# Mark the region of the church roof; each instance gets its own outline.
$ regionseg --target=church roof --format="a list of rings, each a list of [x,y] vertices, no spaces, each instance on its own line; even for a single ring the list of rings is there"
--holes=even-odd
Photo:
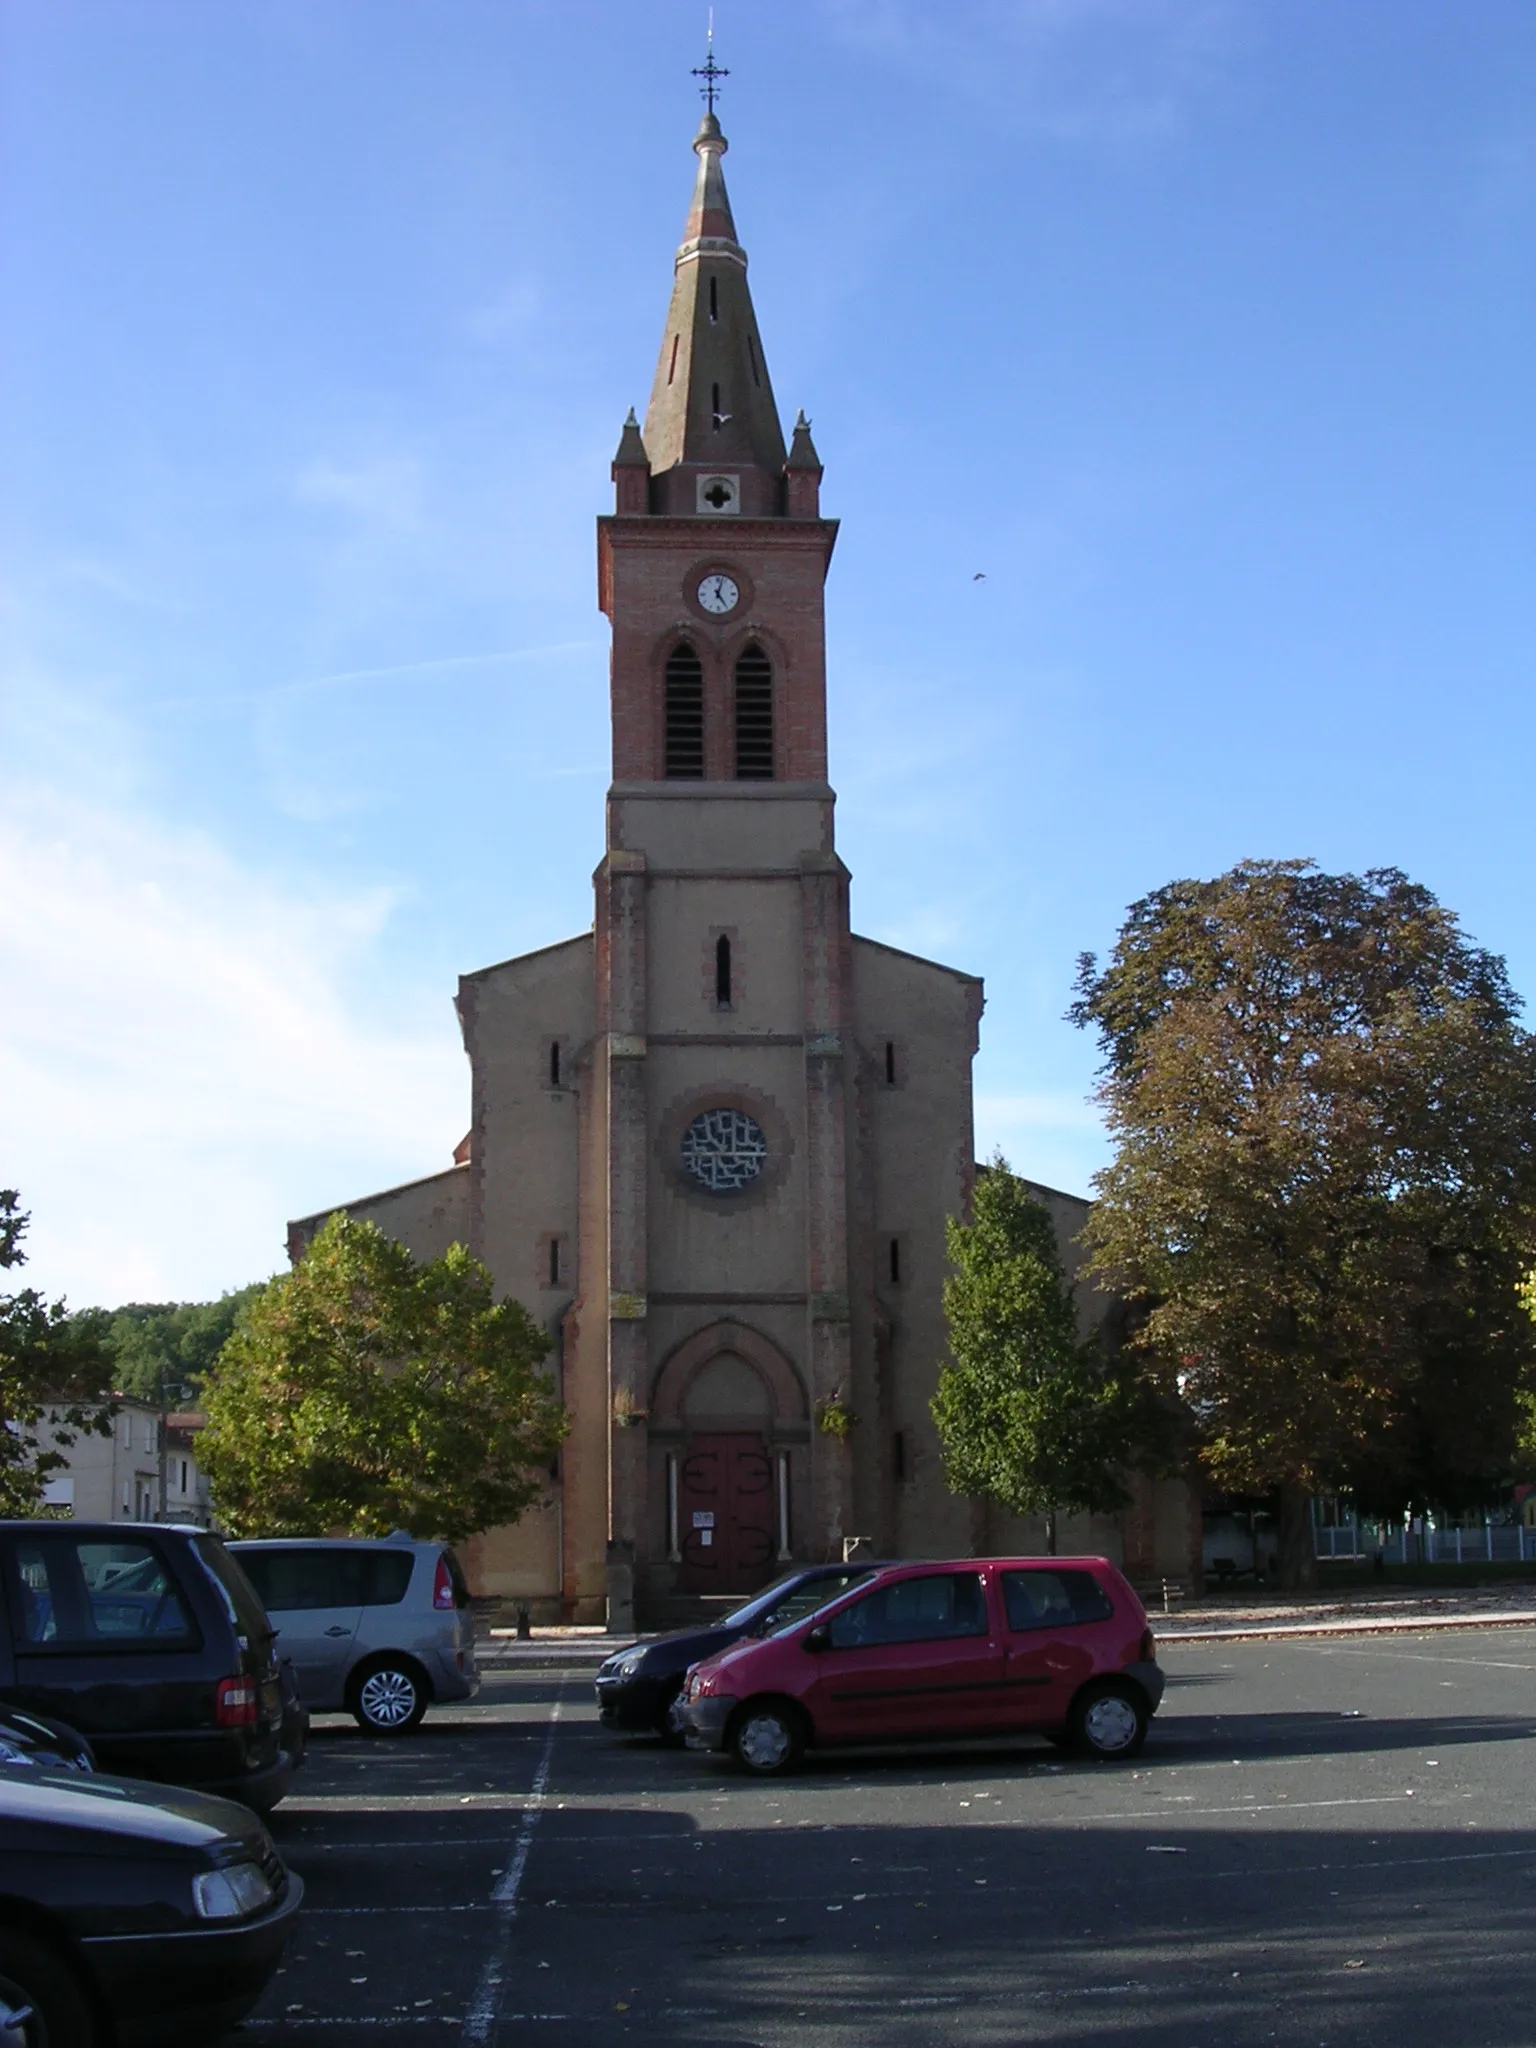
[[[785,465],[785,443],[747,282],[747,257],[737,238],[721,162],[728,145],[713,111],[706,114],[692,146],[699,158],[693,198],[676,260],[671,302],[642,437],[654,479],[684,464],[701,469],[761,470],[777,485]]]

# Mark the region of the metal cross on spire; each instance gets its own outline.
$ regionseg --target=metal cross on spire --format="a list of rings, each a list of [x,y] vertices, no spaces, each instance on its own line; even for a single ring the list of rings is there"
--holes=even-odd
[[[719,91],[717,81],[730,75],[728,69],[717,64],[713,54],[713,8],[709,14],[706,61],[703,66],[693,68],[692,75],[705,80],[699,91],[706,101],[707,112],[713,116]]]

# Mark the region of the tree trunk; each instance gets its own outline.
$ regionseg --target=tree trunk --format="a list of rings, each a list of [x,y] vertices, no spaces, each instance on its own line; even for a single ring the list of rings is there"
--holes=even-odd
[[[1053,1557],[1058,1554],[1058,1531],[1056,1506],[1052,1504],[1046,1512],[1047,1553]]]
[[[1293,1591],[1314,1590],[1317,1585],[1317,1564],[1311,1516],[1311,1493],[1294,1482],[1285,1482],[1280,1489],[1279,1567],[1281,1589]]]

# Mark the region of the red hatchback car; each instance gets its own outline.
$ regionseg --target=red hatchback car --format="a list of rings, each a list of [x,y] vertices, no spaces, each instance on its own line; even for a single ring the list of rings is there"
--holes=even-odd
[[[1144,1609],[1122,1574],[1104,1558],[1002,1559],[892,1566],[821,1610],[757,1640],[742,1641],[693,1669],[685,1687],[682,1715],[690,1747],[728,1752],[753,1774],[790,1770],[810,1746],[1037,1733],[1092,1757],[1123,1760],[1139,1752],[1165,1686]]]

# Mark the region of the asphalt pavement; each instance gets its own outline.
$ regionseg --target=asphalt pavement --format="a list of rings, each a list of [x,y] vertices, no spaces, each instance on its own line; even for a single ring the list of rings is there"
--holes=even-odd
[[[1168,1646],[1169,1691],[1143,1757],[1129,1766],[1081,1765],[1029,1740],[904,1752],[827,1754],[786,1781],[747,1781],[712,1759],[607,1736],[596,1723],[589,1670],[495,1672],[475,1704],[434,1714],[406,1741],[371,1742],[345,1722],[320,1722],[300,1786],[274,1817],[274,1832],[309,1889],[285,1968],[242,2033],[265,2048],[348,2047],[397,2033],[492,2048],[602,2048],[622,2042],[709,2048],[842,2048],[1097,2043],[1153,2048],[1238,2048],[1269,2042],[1326,2048],[1507,2048],[1536,2039],[1530,1971],[1536,1891],[1536,1630],[1508,1630]]]

